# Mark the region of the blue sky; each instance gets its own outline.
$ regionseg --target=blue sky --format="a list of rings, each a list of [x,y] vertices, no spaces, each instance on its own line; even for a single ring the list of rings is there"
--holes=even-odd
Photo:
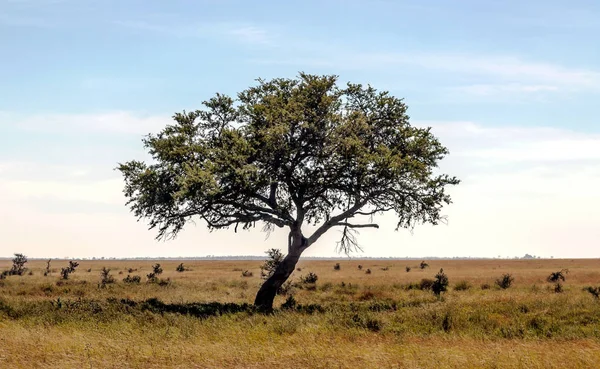
[[[441,167],[465,180],[455,193],[455,204],[448,208],[449,226],[416,228],[415,233],[389,231],[363,232],[364,255],[399,256],[439,255],[515,256],[525,254],[596,257],[599,216],[592,210],[600,204],[600,197],[595,193],[600,183],[600,124],[597,106],[600,96],[600,48],[596,47],[600,26],[600,4],[596,1],[395,1],[326,0],[297,2],[247,1],[0,0],[0,233],[4,233],[0,256],[22,251],[34,256],[101,256],[241,254],[259,254],[268,247],[276,247],[286,239],[277,233],[264,242],[264,234],[254,233],[243,236],[206,232],[198,225],[165,247],[128,214],[120,190],[120,179],[113,169],[118,161],[144,157],[139,137],[163,126],[174,112],[197,107],[216,92],[235,94],[258,78],[294,77],[298,71],[339,75],[341,81],[367,83],[405,98],[414,125],[430,125],[452,152]],[[307,252],[313,255],[332,255],[337,235],[331,235]]]

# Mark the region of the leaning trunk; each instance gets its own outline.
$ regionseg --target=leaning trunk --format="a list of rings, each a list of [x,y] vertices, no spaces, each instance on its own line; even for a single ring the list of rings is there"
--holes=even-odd
[[[300,252],[290,252],[279,265],[271,276],[263,283],[256,296],[254,304],[260,311],[271,311],[273,308],[273,303],[278,290],[282,285],[290,276],[295,269],[297,263],[300,257]]]

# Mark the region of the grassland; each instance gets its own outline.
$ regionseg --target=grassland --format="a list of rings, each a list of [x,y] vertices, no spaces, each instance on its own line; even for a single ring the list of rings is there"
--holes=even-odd
[[[255,314],[245,303],[251,303],[260,283],[260,261],[183,261],[189,271],[175,272],[178,261],[161,262],[165,284],[146,283],[153,261],[83,261],[67,281],[60,281],[60,268],[67,265],[67,261],[52,261],[50,276],[44,276],[45,262],[33,261],[26,264],[33,275],[10,276],[0,282],[0,368],[282,368],[600,368],[600,302],[583,289],[588,286],[600,286],[600,260],[537,260],[429,261],[430,267],[421,271],[417,262],[343,260],[339,272],[333,269],[334,261],[301,261],[292,279],[297,282],[301,276],[313,271],[319,278],[315,286],[299,284],[291,291],[301,308],[279,309],[272,315]],[[441,267],[450,278],[450,290],[439,299],[430,292],[413,288],[424,278],[432,278]],[[569,269],[562,293],[555,293],[553,284],[546,282],[548,274],[564,268]],[[509,272],[516,278],[512,286],[505,290],[496,287],[493,280]],[[102,267],[110,268],[116,282],[102,287],[99,276]],[[129,274],[142,276],[141,284],[126,284],[121,280]],[[221,302],[215,309],[240,311],[213,315],[214,306],[202,303]],[[472,287],[466,290],[453,289],[460,281]],[[11,261],[0,261],[0,270],[8,270]],[[276,301],[277,308],[287,299],[281,295]],[[253,277],[242,277],[244,269],[253,272]]]

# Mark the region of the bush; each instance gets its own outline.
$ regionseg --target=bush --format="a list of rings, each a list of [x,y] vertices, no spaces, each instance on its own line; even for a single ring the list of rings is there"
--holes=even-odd
[[[128,275],[123,280],[123,282],[130,284],[139,284],[141,281],[141,277],[137,275],[132,276]]]
[[[424,278],[420,281],[419,285],[419,289],[422,290],[431,290],[435,281],[432,279]]]
[[[371,269],[367,268],[369,269],[366,269],[365,273],[367,274],[371,274],[372,273]]]
[[[443,272],[443,269],[439,269],[441,270],[435,275],[434,283],[433,283],[431,288],[433,292],[436,296],[440,296],[441,292],[446,292],[449,282],[447,275]]]
[[[362,265],[358,265],[358,269],[361,270],[363,269],[363,266]]]
[[[75,272],[76,269],[79,265],[79,263],[74,261],[69,261],[69,265],[65,268],[61,268],[61,278],[64,280],[68,280],[70,274]]]
[[[105,267],[103,267],[101,271],[101,280],[100,287],[102,288],[106,287],[106,285],[110,284],[115,283],[115,279],[110,275],[110,269],[108,269]]]
[[[44,276],[46,276],[50,274],[51,272],[50,266],[51,262],[51,259],[48,259],[46,263],[46,267],[44,272]]]
[[[568,272],[568,270],[566,269],[559,270],[561,271],[551,273],[547,278],[547,281],[553,283],[558,282],[562,280],[564,282],[566,279],[566,277],[565,277]]]
[[[156,282],[159,286],[163,287],[168,286],[172,283],[171,282],[170,278],[166,278],[168,279],[160,279]]]
[[[293,310],[296,308],[297,304],[297,302],[293,295],[290,295],[286,300],[281,306],[281,309],[288,310]]]
[[[470,289],[471,287],[471,286],[468,282],[463,280],[464,281],[460,281],[454,286],[454,290],[457,291],[465,291]]]
[[[600,287],[594,287],[590,286],[586,288],[586,292],[587,291],[591,294],[597,299],[600,299]]]
[[[342,269],[341,268],[340,263],[336,263],[334,266],[334,270],[338,271]]]
[[[252,277],[253,275],[253,273],[252,272],[248,270],[244,270],[242,273],[242,277]]]
[[[561,293],[563,292],[563,288],[561,283],[559,282],[555,284],[554,288],[554,292],[557,293]]]
[[[412,268],[410,266],[406,266],[405,268],[406,272],[410,272]]]
[[[183,263],[181,263],[177,266],[176,271],[179,272],[183,272],[187,270],[184,266]]]
[[[381,268],[382,271],[388,271],[389,269],[390,268],[386,266],[386,267]]]
[[[489,283],[482,283],[480,286],[481,289],[484,290],[490,289],[491,287]]]
[[[314,284],[317,282],[318,278],[318,277],[315,273],[311,272],[310,272],[305,276],[301,276],[300,279],[301,283],[306,284]]]
[[[272,276],[275,271],[280,264],[283,260],[285,256],[279,249],[274,249],[274,248],[264,252],[267,254],[268,258],[263,264],[260,268],[261,270],[261,279],[265,280]]]
[[[10,275],[17,275],[21,276],[25,274],[26,270],[25,265],[28,261],[27,257],[25,255],[17,253],[13,255],[15,256],[12,260],[13,265],[9,272]]]
[[[420,269],[424,269],[428,267],[429,267],[429,263],[428,265],[425,261],[422,261],[419,266]]]
[[[511,274],[507,274],[509,273],[502,275],[500,278],[495,281],[496,285],[503,289],[507,289],[507,288],[511,287],[512,283],[513,283],[514,279]]]
[[[163,270],[160,264],[158,263],[152,266],[153,270],[151,273],[147,274],[148,281],[152,283],[154,282],[158,282],[157,277],[159,276],[158,275],[162,274]]]

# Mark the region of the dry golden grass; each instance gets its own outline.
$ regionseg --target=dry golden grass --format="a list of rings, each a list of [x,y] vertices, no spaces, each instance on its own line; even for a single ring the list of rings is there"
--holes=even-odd
[[[247,312],[204,318],[143,308],[145,300],[155,298],[172,305],[215,301],[250,304],[260,284],[260,261],[183,261],[190,270],[182,273],[175,272],[177,261],[159,261],[165,272],[159,277],[172,280],[168,286],[146,283],[145,275],[151,271],[152,261],[83,261],[68,282],[60,282],[59,269],[67,265],[67,261],[52,261],[52,275],[44,277],[45,261],[33,261],[27,264],[34,275],[12,276],[0,281],[0,368],[273,368],[285,366],[311,368],[600,368],[600,302],[582,289],[587,286],[600,286],[600,260],[545,260],[428,261],[431,267],[420,271],[417,261],[342,260],[339,272],[333,269],[334,261],[300,261],[292,280],[313,271],[319,276],[316,290],[296,287],[292,292],[299,304],[319,304],[325,312],[315,312],[280,310],[269,316]],[[451,287],[461,280],[473,286],[467,291],[449,290],[440,301],[427,291],[407,290],[406,286],[434,276],[441,267],[449,277]],[[556,293],[546,279],[550,273],[565,268],[569,269],[563,293]],[[511,273],[515,278],[514,286],[506,290],[494,288],[494,280],[504,273]],[[108,267],[118,282],[99,289],[101,267]],[[129,285],[122,282],[129,268],[138,269],[130,274],[143,276],[141,285]],[[0,261],[0,270],[8,269],[11,261]],[[134,307],[123,305],[122,299],[138,302]],[[254,277],[242,277],[242,270],[251,270]],[[481,290],[483,282],[492,285],[491,289]],[[276,306],[284,302],[286,297],[277,297]]]

